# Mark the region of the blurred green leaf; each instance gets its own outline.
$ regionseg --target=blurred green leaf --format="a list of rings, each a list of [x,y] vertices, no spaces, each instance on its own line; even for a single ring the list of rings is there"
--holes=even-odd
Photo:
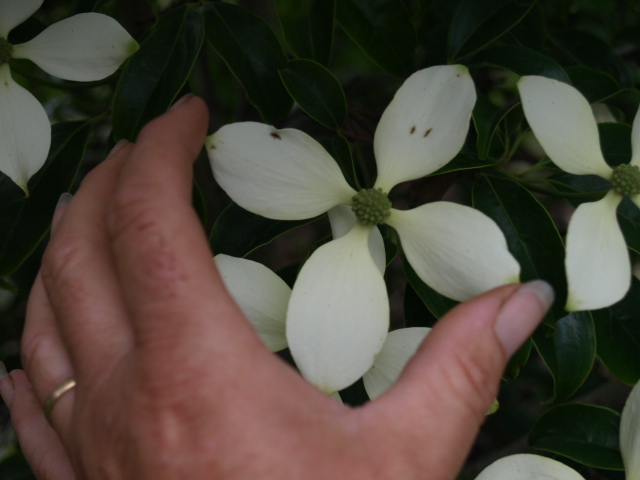
[[[633,88],[628,88],[621,90],[609,97],[603,100],[603,102],[618,108],[624,113],[626,122],[630,124],[633,123],[635,117],[640,106],[640,90]]]
[[[521,368],[526,364],[530,356],[533,344],[531,338],[528,338],[525,342],[516,352],[510,359],[505,370],[504,375],[507,379],[514,380],[519,376]]]
[[[339,129],[347,117],[347,104],[345,95],[339,82],[331,72],[320,64],[311,60],[302,59],[289,62],[279,73],[285,87],[291,96],[299,105],[302,110],[319,123],[331,129]]]
[[[427,308],[436,319],[439,319],[459,303],[438,293],[421,280],[417,275],[405,257],[403,260],[403,267],[406,279]]]
[[[517,46],[500,46],[481,51],[469,59],[466,63],[471,66],[485,66],[489,65],[505,69],[522,76],[525,75],[539,75],[558,80],[566,83],[570,83],[569,78],[563,68],[554,60],[534,50],[525,47]]]
[[[529,436],[529,443],[531,447],[547,451],[564,456],[585,465],[597,468],[619,470],[624,470],[619,447],[619,435],[620,415],[613,410],[599,406],[573,403],[554,407],[549,410],[539,417]]]
[[[543,359],[554,379],[554,393],[546,403],[567,399],[577,391],[591,372],[596,354],[596,338],[593,320],[589,312],[573,312],[555,322],[552,336],[547,335],[548,329],[544,324],[535,332],[533,337],[535,346]]]
[[[119,81],[113,100],[113,135],[115,140],[126,139],[133,142],[144,125],[167,110],[181,92],[190,74],[203,42],[204,34],[202,16],[190,7],[186,6],[168,12],[162,16],[147,38],[142,43],[139,50],[129,61]]]
[[[543,8],[539,2],[536,3],[526,16],[517,24],[513,28],[509,33],[522,46],[530,48],[534,50],[543,51],[548,35]]]
[[[576,61],[580,64],[605,72],[612,76],[623,87],[632,87],[634,83],[632,74],[621,58],[613,51],[612,47],[607,44],[599,37],[589,32],[578,30],[566,30],[568,31],[555,32],[552,37],[556,44],[572,57]]]
[[[537,0],[527,1],[499,0],[485,0],[481,2],[474,0],[462,0],[459,4],[449,30],[448,41],[450,63],[455,62],[461,58],[474,53],[488,45],[506,33],[524,18],[535,4]]]
[[[403,300],[404,328],[415,327],[433,327],[437,320],[426,307],[424,303],[411,285],[412,284],[407,283],[405,289]]]
[[[52,141],[49,156],[43,168],[29,180],[30,197],[26,198],[18,187],[12,188],[12,182],[3,176],[0,180],[0,243],[0,277],[11,275],[32,253],[46,236],[49,231],[54,210],[60,195],[71,190],[84,154],[91,127],[85,122],[56,123],[52,129]]]
[[[340,135],[320,140],[321,144],[336,161],[340,167],[342,172],[350,186],[357,191],[361,188],[360,187],[356,177],[354,164],[350,146],[348,141],[343,136]]]
[[[416,33],[404,3],[400,0],[339,0],[336,5],[336,17],[341,27],[347,34],[365,53],[369,57],[383,69],[397,76],[402,77],[406,76],[414,70],[414,60],[417,43]]]
[[[249,101],[257,108],[266,123],[275,124],[282,120],[289,112],[292,106],[292,101],[281,81],[278,70],[287,66],[287,59],[277,38],[269,26],[259,17],[236,5],[221,2],[206,4],[204,16],[207,40],[211,46],[223,59],[245,90]]]
[[[210,245],[215,255],[222,254],[238,257],[244,257],[259,247],[269,243],[284,233],[317,220],[319,217],[307,220],[289,221],[272,220],[247,211],[235,203],[231,203],[218,218],[210,235]]]
[[[617,166],[623,163],[629,163],[631,156],[631,126],[623,123],[599,123],[598,127],[602,152],[608,164],[613,167]]]
[[[589,67],[579,65],[567,67],[565,70],[571,80],[572,85],[581,92],[587,99],[591,103],[595,103],[613,95],[621,89],[615,79],[610,75],[600,70],[596,70]]]
[[[637,318],[640,311],[640,282],[637,278],[632,277],[631,289],[623,300],[606,309],[597,310],[592,312],[597,336],[597,353],[602,362],[615,377],[632,386],[640,380],[640,323]]]
[[[311,59],[325,66],[329,63],[333,38],[333,28],[335,13],[335,6],[336,0],[275,0],[274,2],[277,14],[287,43],[292,52],[299,58]]]

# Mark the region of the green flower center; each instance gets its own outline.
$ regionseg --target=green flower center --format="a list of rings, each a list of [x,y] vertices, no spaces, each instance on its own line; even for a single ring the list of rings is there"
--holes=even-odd
[[[5,39],[0,37],[0,64],[4,63],[9,61],[11,57],[11,52],[13,47],[14,46]]]
[[[359,221],[364,224],[369,225],[377,225],[385,223],[386,219],[390,214],[390,210],[392,205],[386,193],[380,188],[376,189],[361,189],[360,192],[352,197],[352,209]]]
[[[613,174],[611,180],[613,186],[613,190],[617,193],[626,196],[640,194],[640,170],[636,165],[622,164],[613,170]]]

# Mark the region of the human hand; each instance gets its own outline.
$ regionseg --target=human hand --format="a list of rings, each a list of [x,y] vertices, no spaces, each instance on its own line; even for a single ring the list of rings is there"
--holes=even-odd
[[[12,420],[25,455],[39,479],[292,479],[375,478],[451,480],[457,474],[492,402],[507,359],[534,330],[553,298],[546,283],[503,286],[458,306],[435,326],[394,387],[362,408],[350,408],[321,393],[263,346],[223,286],[197,216],[191,208],[191,167],[204,141],[208,118],[204,102],[192,96],[148,125],[134,144],[122,144],[84,180],[74,199],[56,212],[51,240],[29,302],[22,348],[25,372],[15,371],[0,381],[0,392],[12,413]],[[57,400],[48,423],[41,408],[54,388],[72,375],[78,385]]]

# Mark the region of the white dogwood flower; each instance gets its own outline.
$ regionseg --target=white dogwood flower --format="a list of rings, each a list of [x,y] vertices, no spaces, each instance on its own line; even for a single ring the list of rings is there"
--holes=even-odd
[[[271,219],[292,220],[311,218],[329,211],[337,215],[340,206],[349,205],[358,219],[346,234],[318,248],[302,267],[294,286],[287,313],[286,332],[291,353],[303,375],[323,391],[332,392],[348,386],[370,369],[385,340],[389,325],[389,309],[385,281],[370,252],[371,233],[375,225],[385,223],[397,230],[406,257],[420,278],[441,294],[462,301],[502,284],[518,281],[520,266],[508,251],[504,234],[487,216],[472,208],[447,202],[430,203],[408,211],[394,210],[386,195],[395,185],[433,173],[454,158],[463,146],[476,96],[474,84],[465,66],[457,65],[429,67],[415,73],[407,79],[383,114],[375,133],[374,146],[378,175],[374,187],[357,192],[348,185],[335,161],[319,143],[303,132],[293,129],[277,130],[271,126],[253,122],[226,125],[207,138],[206,146],[216,180],[235,202],[247,210]]]
[[[490,465],[480,473],[476,480],[538,480],[544,478],[559,480],[585,480],[582,476],[569,467],[553,459],[533,454],[518,454],[502,458]],[[623,409],[620,421],[620,446],[625,472],[625,479],[630,480],[640,480],[640,382],[632,390]]]
[[[45,111],[35,97],[12,79],[9,65],[10,59],[29,59],[49,74],[66,80],[79,81],[91,81],[100,80],[114,73],[125,60],[139,48],[137,42],[111,17],[96,13],[85,13],[76,15],[51,25],[29,42],[13,45],[8,42],[9,31],[23,22],[39,9],[44,0],[0,0],[0,170],[10,178],[28,194],[27,183],[30,177],[41,168],[47,158],[51,139],[51,127]]]
[[[518,84],[525,115],[536,137],[548,156],[564,171],[577,175],[591,174],[599,176],[613,183],[611,189],[600,201],[581,204],[571,218],[567,232],[565,265],[567,273],[569,290],[566,309],[570,311],[597,309],[612,305],[624,297],[631,284],[631,267],[627,246],[617,221],[616,210],[624,196],[628,196],[636,205],[640,206],[640,111],[635,118],[632,133],[632,158],[630,163],[611,168],[606,162],[601,151],[597,124],[588,102],[580,92],[570,85],[544,77],[536,76],[525,76],[520,79]]]

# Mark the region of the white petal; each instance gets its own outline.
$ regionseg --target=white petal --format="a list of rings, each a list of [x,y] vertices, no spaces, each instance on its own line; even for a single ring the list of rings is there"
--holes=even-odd
[[[624,463],[627,480],[640,480],[640,381],[633,388],[626,402],[621,415],[620,436],[620,447]]]
[[[393,210],[387,222],[397,230],[403,249],[410,264],[422,280],[439,293],[455,300],[462,301],[501,285],[519,281],[520,266],[508,250],[506,240],[502,232],[492,220],[482,213],[472,208],[448,202],[433,202],[409,211]]]
[[[368,370],[382,347],[389,325],[389,307],[385,283],[368,250],[367,243],[370,228],[357,224],[348,234],[324,245],[314,252],[301,269],[293,290],[287,314],[287,337],[292,356],[304,377],[323,391],[330,393],[340,390],[352,384]]]
[[[572,311],[597,309],[609,306],[622,299],[629,289],[631,280],[631,268],[628,250],[616,218],[616,210],[622,197],[611,190],[604,198],[596,202],[581,204],[574,213],[569,223],[566,241],[566,256],[565,261],[569,290],[566,309]]]
[[[42,106],[32,94],[12,80],[9,65],[5,63],[0,66],[0,170],[8,176],[28,194],[27,185],[29,178],[41,168],[45,162],[48,154],[51,140],[51,126],[45,111]]]
[[[632,145],[632,158],[629,164],[635,165],[640,167],[640,108],[636,114],[633,124],[631,137]]]
[[[0,0],[0,37],[7,39],[9,32],[15,27],[22,23],[40,8],[44,0]]]
[[[555,460],[537,455],[529,454],[517,454],[501,458],[483,470],[476,478],[476,480],[584,480],[584,478],[574,470],[567,466]]]
[[[376,398],[393,385],[399,377],[406,364],[415,353],[420,345],[431,329],[423,327],[411,327],[392,331],[388,334],[381,351],[377,356],[371,369],[364,374],[363,378],[364,386],[371,400]]]
[[[466,67],[459,65],[447,65],[427,68],[411,75],[400,88],[382,116],[376,131],[374,141],[374,149],[378,171],[378,176],[375,187],[380,187],[387,192],[398,183],[422,177],[435,171],[447,163],[459,152],[463,145],[468,132],[471,115],[476,99],[475,87]]]
[[[291,291],[287,284],[277,275],[262,264],[246,259],[220,254],[215,257],[216,265],[227,289],[251,324],[255,327],[256,332],[270,350],[274,352],[287,348],[285,329],[286,313]]]
[[[51,25],[29,42],[14,46],[12,54],[13,58],[25,58],[32,61],[49,74],[63,79],[77,81],[93,81],[105,78],[114,73],[125,60],[139,48],[138,44],[116,20],[106,15],[91,12],[76,15]]]
[[[268,218],[287,220],[307,219],[322,214],[340,203],[349,203],[356,192],[347,184],[338,165],[320,144],[303,132],[293,129],[277,130],[271,126],[253,122],[227,124],[206,139],[206,146],[215,179],[231,198],[245,209]]]
[[[574,87],[559,81],[539,76],[524,76],[517,82],[525,115],[537,139],[549,157],[561,168],[567,172],[579,175],[588,174],[598,175],[606,179],[610,178],[612,169],[606,163],[601,151],[597,125],[589,103]]]
[[[349,232],[355,224],[357,220],[350,205],[341,204],[328,211],[328,217],[330,222],[332,233],[334,239],[340,238]],[[371,230],[368,241],[369,249],[373,259],[379,270],[383,275],[386,268],[386,256],[384,242],[382,235],[378,227],[371,228]]]

